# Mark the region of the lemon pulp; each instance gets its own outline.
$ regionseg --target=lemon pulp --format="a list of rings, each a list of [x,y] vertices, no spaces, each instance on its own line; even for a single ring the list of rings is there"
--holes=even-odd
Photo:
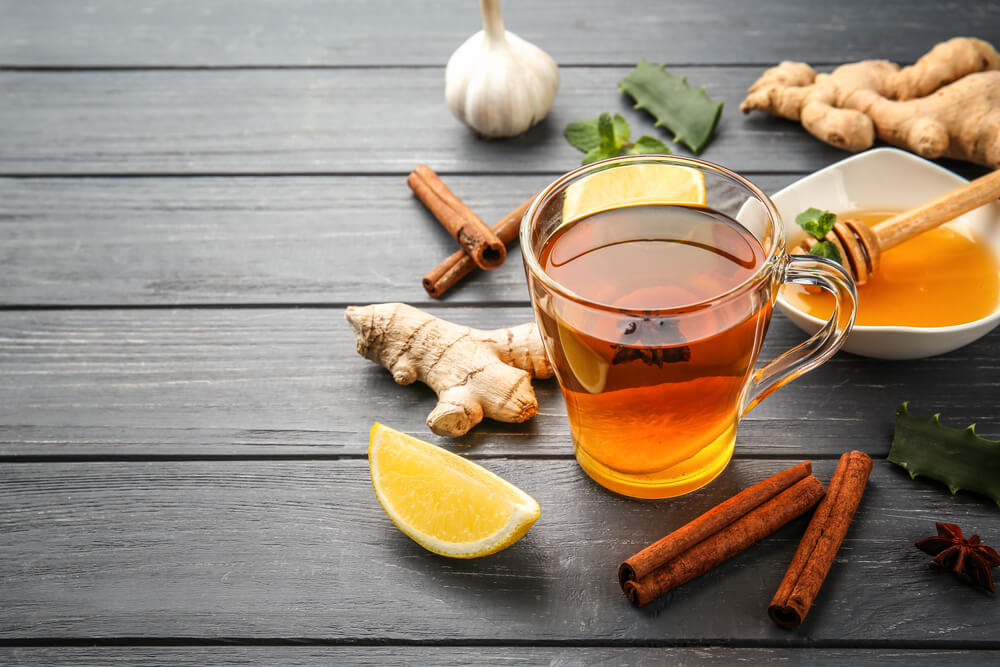
[[[572,183],[566,188],[563,206],[562,225],[607,209],[646,204],[683,204],[704,205],[706,201],[705,179],[702,172],[694,168],[671,164],[638,163],[619,165],[591,173]]]
[[[426,549],[444,556],[463,558],[481,557],[502,550],[522,537],[540,515],[540,509],[536,501],[514,485],[482,467],[441,448],[376,422],[371,431],[369,450],[370,471],[375,494],[386,513],[399,529]]]

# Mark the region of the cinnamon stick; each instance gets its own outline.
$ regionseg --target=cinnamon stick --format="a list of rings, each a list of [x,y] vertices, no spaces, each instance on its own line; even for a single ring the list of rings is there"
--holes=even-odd
[[[772,476],[746,489],[624,561],[619,569],[619,581],[623,589],[627,581],[641,579],[673,558],[724,528],[800,480],[811,474],[811,462],[805,461]]]
[[[823,484],[816,478],[810,475],[803,478],[727,526],[686,550],[640,579],[626,581],[623,586],[624,593],[634,605],[641,606],[655,599],[664,593],[691,580],[743,551],[797,517],[803,514],[820,500],[824,493]]]
[[[475,269],[476,265],[470,256],[463,250],[458,250],[425,275],[422,281],[425,289],[431,297],[438,298]],[[516,239],[519,233],[521,220],[534,198],[534,196],[505,216],[490,228],[503,243],[507,244]]]
[[[852,451],[842,456],[830,482],[828,492],[814,514],[789,567],[768,609],[769,617],[780,627],[792,629],[800,625],[808,612],[831,566],[861,499],[872,467],[871,458],[862,452]]]
[[[432,169],[425,165],[417,165],[407,178],[407,183],[416,195],[456,240],[478,267],[489,270],[501,266],[506,256],[506,249],[504,244],[490,228],[449,189]]]

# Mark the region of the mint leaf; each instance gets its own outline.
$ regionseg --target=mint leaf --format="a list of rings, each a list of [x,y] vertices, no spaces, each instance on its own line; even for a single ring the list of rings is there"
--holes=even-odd
[[[590,119],[586,120],[576,121],[568,124],[564,131],[565,138],[576,148],[586,153],[600,146],[601,140],[598,128],[598,119]]]
[[[820,241],[814,245],[810,250],[810,254],[816,256],[830,259],[838,263],[843,264],[843,261],[839,251],[832,241]]]
[[[661,140],[648,136],[643,136],[633,144],[629,142],[630,130],[628,122],[622,115],[617,113],[613,116],[608,112],[603,112],[598,118],[576,121],[568,124],[564,131],[565,138],[575,147],[585,153],[581,164],[587,164],[599,160],[614,157],[623,154],[646,154],[651,153],[670,154],[669,148]]]
[[[664,142],[657,138],[645,135],[638,139],[635,143],[629,150],[629,154],[671,154],[671,150]]]
[[[600,146],[587,152],[580,165],[585,165],[600,160],[615,156],[615,154],[606,154]]]
[[[623,145],[616,140],[614,123],[610,114],[605,112],[598,117],[598,130],[600,137],[600,147],[603,153],[610,157],[616,156]]]
[[[830,212],[811,207],[800,213],[796,217],[796,223],[805,231],[816,238],[822,240],[833,228],[836,221],[836,215]]]
[[[601,114],[599,118],[593,121],[578,121],[579,125],[574,129],[574,136],[584,136],[591,130],[582,129],[584,123],[593,123],[594,132],[596,137],[596,144],[589,136],[585,136],[588,148],[581,164],[586,164],[619,155],[623,145],[616,136],[616,125],[610,114],[606,112]]]
[[[625,118],[618,113],[615,113],[613,120],[613,125],[615,138],[619,146],[626,145],[628,142],[630,134],[630,128]]]

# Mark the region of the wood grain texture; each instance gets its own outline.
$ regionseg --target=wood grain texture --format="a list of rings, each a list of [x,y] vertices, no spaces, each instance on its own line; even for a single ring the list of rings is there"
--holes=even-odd
[[[411,302],[430,301],[419,282],[425,273],[455,250],[457,244],[412,194],[402,175],[381,177],[167,178],[0,179],[0,220],[1,302],[8,304],[33,305],[247,303],[345,303],[402,300]],[[450,177],[446,183],[486,220],[493,222],[553,179],[548,176]],[[527,293],[520,255],[515,244],[505,266],[490,272],[479,271],[447,295],[446,302],[526,301]],[[768,179],[775,185],[787,179]]]
[[[541,413],[523,425],[486,421],[462,439],[440,438],[429,433],[424,421],[437,399],[424,385],[397,386],[387,371],[359,356],[341,309],[248,309],[98,310],[0,312],[0,456],[71,456],[364,455],[370,426],[376,420],[471,455],[572,455],[564,404],[554,380],[534,381]],[[999,329],[978,342],[950,354],[916,362],[886,362],[842,354],[769,397],[743,421],[738,442],[739,456],[833,456],[853,447],[881,457],[888,453],[896,406],[908,399],[915,414],[941,412],[946,423],[959,428],[975,421],[984,437],[1000,437],[993,401],[984,400],[1000,371]],[[504,308],[433,308],[430,313],[482,329],[507,326],[532,319],[529,307]],[[804,339],[804,333],[776,314],[761,358],[770,358]]]
[[[379,0],[359,3],[348,0],[225,0],[209,3],[192,0],[96,0],[82,4],[71,0],[40,0],[29,3],[7,0],[0,4],[0,65],[49,66],[357,65],[443,65],[453,50],[482,26],[477,4],[458,0],[427,2]],[[543,3],[508,0],[502,6],[507,28],[544,48],[561,64],[633,64],[641,57],[675,63],[775,63],[783,58],[837,63],[872,56],[911,63],[938,41],[967,34],[997,41],[1000,36],[1000,5],[992,0],[969,3],[914,3],[903,0],[848,0],[821,6],[789,0],[744,2],[729,0],[679,0],[668,5],[642,0],[606,3],[595,0],[554,0]],[[892,26],[892,39],[888,38],[884,26]]]
[[[418,163],[426,163],[438,172],[543,173],[557,175],[579,165],[582,155],[561,136],[567,123],[607,111],[620,112],[631,122],[635,137],[649,133],[670,140],[673,136],[654,127],[650,115],[631,108],[631,100],[618,91],[617,83],[631,68],[566,68],[562,73],[562,88],[548,117],[528,132],[510,140],[484,141],[476,138],[451,115],[444,102],[444,68],[419,69],[221,70],[113,71],[0,71],[0,87],[6,103],[0,106],[0,174],[173,174],[408,173]],[[746,90],[763,69],[753,67],[672,67],[726,105],[714,138],[701,156],[739,171],[812,171],[848,155],[811,137],[796,123],[758,113],[743,117],[737,108]]]
[[[387,301],[430,302],[419,280],[458,246],[409,190],[403,176],[245,178],[86,178],[0,179],[0,305],[120,305],[365,303]],[[550,176],[451,176],[445,182],[486,221],[494,222],[554,179]],[[478,271],[447,293],[442,303],[527,302],[528,297],[520,252],[515,241],[504,266],[489,272]],[[763,175],[752,179],[770,193],[797,179],[794,175]]]
[[[806,524],[804,516],[737,557],[638,611],[619,591],[615,571],[620,560],[750,484],[793,463],[787,460],[734,462],[714,483],[695,493],[668,502],[637,502],[611,495],[593,484],[572,461],[493,459],[486,466],[535,496],[542,508],[541,518],[522,541],[493,557],[468,561],[448,560],[425,551],[392,526],[373,496],[365,460],[276,462],[26,463],[6,466],[0,499],[6,510],[0,517],[0,578],[4,583],[5,612],[0,619],[0,638],[296,637],[307,640],[456,641],[483,637],[497,643],[532,641],[705,643],[765,641],[801,647],[816,642],[979,641],[979,647],[996,649],[1000,609],[993,600],[947,573],[934,572],[912,541],[933,533],[934,520],[954,522],[996,544],[1000,522],[993,502],[913,481],[895,465],[877,462],[861,505],[828,579],[801,629],[791,634],[772,625],[765,610]],[[813,469],[827,483],[835,462],[821,460]]]
[[[607,111],[620,113],[630,122],[633,139],[647,133],[662,138],[676,154],[691,154],[666,130],[655,128],[650,114],[632,108],[632,99],[619,92],[617,84],[632,67],[564,68],[561,90],[548,117],[523,135],[510,139],[487,141],[476,138],[452,116],[443,101],[444,68],[186,70],[0,71],[0,86],[5,102],[0,108],[0,175],[196,174],[408,174],[417,163],[425,163],[440,173],[497,173],[558,175],[578,166],[583,156],[562,137],[566,124]],[[764,68],[743,66],[707,67],[670,67],[726,104],[713,139],[700,157],[746,173],[809,173],[850,155],[810,136],[799,124],[762,113],[741,114],[737,108],[746,91]]]
[[[398,387],[386,371],[357,356],[341,307],[385,300],[429,304],[418,280],[455,246],[405,187],[405,176],[418,161],[429,164],[490,223],[582,158],[561,136],[567,122],[618,110],[639,134],[671,137],[617,91],[617,83],[641,57],[664,63],[727,104],[717,135],[702,157],[745,173],[770,192],[847,155],[810,138],[796,123],[736,110],[746,88],[766,68],[786,58],[829,67],[867,57],[912,62],[937,41],[965,33],[1000,45],[1000,1],[952,3],[682,0],[673,3],[503,0],[507,28],[545,47],[561,64],[562,86],[549,119],[520,139],[477,141],[450,115],[443,101],[443,66],[453,49],[480,26],[476,3],[330,0],[36,0],[0,0],[0,448],[0,664],[761,664],[984,664],[1000,658],[1000,606],[948,574],[935,573],[912,543],[946,520],[1000,543],[1000,522],[993,502],[919,479],[886,462],[895,406],[907,399],[916,414],[942,413],[944,422],[1000,439],[996,410],[1000,330],[950,355],[913,362],[880,362],[843,354],[768,398],[741,423],[736,459],[711,486],[671,502],[636,502],[609,494],[586,478],[574,461],[562,398],[554,381],[535,382],[541,413],[523,426],[486,422],[460,440],[434,437],[423,423],[436,398],[424,386]],[[739,557],[638,611],[618,591],[614,570],[623,558],[759,479],[807,457],[826,483],[839,453],[855,447],[879,458],[860,511],[805,626],[791,634],[772,626],[765,610],[804,529],[804,517]],[[523,541],[488,559],[455,562],[425,552],[391,526],[372,494],[365,456],[369,426],[378,419],[482,463],[536,496],[543,516]],[[504,267],[458,286],[432,312],[464,324],[495,328],[531,319],[518,249]],[[770,357],[805,337],[779,314],[772,323],[763,357]],[[945,162],[970,177],[982,169]]]
[[[15,664],[69,665],[98,664],[102,665],[169,664],[178,667],[202,667],[206,665],[342,665],[384,667],[400,665],[419,665],[429,667],[461,665],[511,666],[532,665],[587,666],[638,665],[648,667],[667,664],[677,667],[744,664],[816,665],[857,664],[876,659],[880,665],[926,666],[991,664],[1000,661],[1000,651],[982,650],[817,649],[708,647],[704,648],[646,647],[596,648],[592,647],[458,646],[395,646],[215,646],[47,647],[0,648],[0,662]]]

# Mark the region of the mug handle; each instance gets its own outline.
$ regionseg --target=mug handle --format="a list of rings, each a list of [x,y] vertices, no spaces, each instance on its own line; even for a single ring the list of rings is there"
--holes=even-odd
[[[841,348],[854,323],[857,309],[857,294],[854,282],[842,265],[830,260],[810,255],[789,255],[785,264],[782,283],[812,285],[829,291],[835,297],[835,306],[829,320],[818,332],[804,342],[781,355],[753,373],[745,399],[743,416],[775,390],[823,363]]]

